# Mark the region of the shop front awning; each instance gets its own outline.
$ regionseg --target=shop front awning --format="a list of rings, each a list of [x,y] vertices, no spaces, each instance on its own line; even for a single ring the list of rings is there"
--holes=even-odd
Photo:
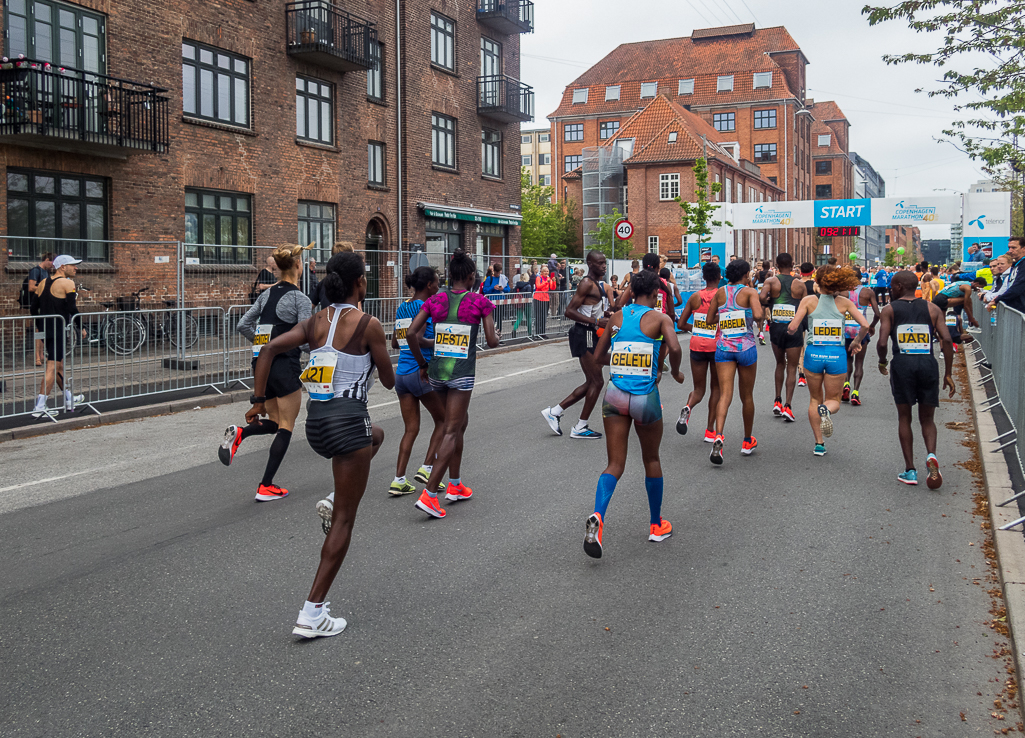
[[[423,202],[419,202],[418,207],[426,217],[434,218],[459,220],[480,223],[513,226],[521,225],[522,216],[517,213],[501,212],[453,206]]]

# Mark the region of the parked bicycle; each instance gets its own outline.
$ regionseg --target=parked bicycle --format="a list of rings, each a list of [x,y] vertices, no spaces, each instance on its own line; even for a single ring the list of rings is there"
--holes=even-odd
[[[168,340],[175,347],[191,347],[199,340],[199,321],[189,312],[179,313],[170,309],[161,313],[163,317],[153,321],[150,313],[140,311],[141,294],[148,291],[150,287],[144,287],[128,296],[119,297],[116,301],[99,303],[105,308],[91,333],[90,344],[104,343],[111,352],[122,356],[131,355],[140,349],[152,335],[158,341]],[[176,306],[174,301],[164,300],[165,305],[169,308]],[[118,312],[112,316],[103,316],[113,308]]]

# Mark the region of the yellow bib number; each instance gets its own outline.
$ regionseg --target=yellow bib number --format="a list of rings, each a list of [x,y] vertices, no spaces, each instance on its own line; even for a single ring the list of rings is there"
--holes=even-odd
[[[695,313],[694,317],[693,332],[695,336],[711,339],[715,339],[717,335],[717,325],[708,326],[707,321],[707,313]]]
[[[897,327],[897,343],[901,353],[918,355],[931,353],[931,333],[928,324],[904,324]]]
[[[791,304],[773,304],[772,309],[771,318],[773,323],[790,323],[796,316],[796,308]]]
[[[300,380],[307,391],[311,400],[324,401],[332,399],[334,395],[333,388],[333,376],[335,369],[335,352],[318,350],[311,353],[309,363],[301,375]]]
[[[618,341],[613,343],[610,360],[611,374],[615,376],[653,376],[653,344],[641,342]]]
[[[438,323],[435,329],[435,345],[434,356],[444,358],[468,359],[469,354],[472,326],[452,323]]]
[[[748,333],[748,328],[745,311],[741,310],[734,310],[720,313],[719,317],[718,328],[724,336],[731,337],[741,335]]]
[[[843,321],[835,319],[812,319],[811,324],[811,343],[814,345],[843,345],[844,341]]]
[[[253,340],[253,357],[257,358],[263,346],[269,343],[274,326],[270,324],[259,324],[256,329],[256,334]]]
[[[396,319],[394,331],[395,333],[395,337],[401,349],[406,349],[408,346],[407,332],[413,320],[412,318],[403,318],[401,319]]]

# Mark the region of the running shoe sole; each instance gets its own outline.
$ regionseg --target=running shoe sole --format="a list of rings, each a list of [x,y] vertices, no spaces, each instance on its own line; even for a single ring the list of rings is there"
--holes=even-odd
[[[828,409],[823,405],[819,405],[818,410],[820,417],[820,428],[824,437],[830,437],[833,433],[833,423]]]
[[[785,409],[782,417],[783,417],[786,422],[796,422],[796,419],[792,412],[792,410],[788,413]]]
[[[418,470],[414,477],[414,481],[423,484],[427,484],[429,480],[429,475],[424,474]]]
[[[463,501],[467,500],[472,499],[472,490],[469,490],[470,494],[465,496],[457,494],[453,494],[447,491],[446,490],[445,498],[447,501],[454,502]]]
[[[826,455],[827,451],[824,447],[821,451],[817,449],[814,449],[813,452],[815,456],[822,456]]]
[[[676,425],[676,429],[679,435],[687,435],[691,412],[689,407],[684,407],[681,411],[680,417]]]
[[[293,629],[292,634],[307,639],[322,637],[328,637],[340,634],[345,630],[347,623],[343,618],[324,618],[324,620],[319,626],[311,626],[296,624]],[[341,627],[336,626],[340,621]]]
[[[444,517],[444,510],[441,514],[437,511],[424,504],[418,499],[414,506],[427,514],[432,517],[440,519]]]
[[[325,498],[316,504],[316,511],[321,520],[323,533],[327,535],[331,530],[333,518],[333,504],[330,500]]]
[[[928,458],[926,463],[928,472],[926,481],[929,489],[934,490],[938,489],[941,487],[943,479],[939,469],[938,460],[935,458]]]
[[[542,416],[546,421],[551,429],[556,435],[561,436],[563,435],[559,423],[559,418],[553,415],[549,412],[550,408],[547,408],[541,412]]]
[[[416,492],[416,487],[413,485],[408,483],[403,487],[397,487],[391,486],[388,491],[391,496],[404,496]]]
[[[715,439],[714,436],[710,438],[706,435],[705,437],[704,435],[703,441],[706,443],[714,443]]]
[[[772,409],[772,414],[776,417],[782,417],[783,413],[781,409],[778,405],[774,405]]]
[[[672,536],[672,528],[671,523],[669,523],[663,519],[662,523],[663,522],[669,525],[669,530],[662,534],[649,533],[649,538],[647,539],[651,542],[661,542]]]
[[[235,445],[239,430],[238,426],[232,425],[227,428],[225,432],[225,437],[218,450],[218,455],[220,460],[224,465],[228,466],[232,463],[234,454],[231,447]]]
[[[723,441],[717,438],[713,443],[712,449],[709,457],[711,462],[716,465],[723,465]]]
[[[601,523],[595,514],[587,519],[585,526],[585,537],[583,545],[584,550],[587,555],[596,559],[601,559],[603,552],[603,548],[599,539],[599,535],[601,531]]]

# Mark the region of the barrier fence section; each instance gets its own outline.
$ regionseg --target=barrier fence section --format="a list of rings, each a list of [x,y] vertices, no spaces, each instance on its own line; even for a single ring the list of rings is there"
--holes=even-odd
[[[47,331],[63,340],[67,334],[67,328],[61,316],[11,317],[0,317],[0,419],[34,413],[36,400],[45,377],[44,337]],[[64,397],[55,380],[47,401],[49,409],[62,408],[64,404]]]
[[[1022,370],[1022,359],[1025,348],[1025,314],[997,302],[996,311],[987,311],[978,297],[974,297],[973,312],[979,318],[979,331],[975,335],[992,369],[992,376],[997,388],[1000,403],[1004,408],[1015,429],[1015,440],[1020,465],[1025,455],[1025,439],[1022,434],[1025,429],[1025,374]]]

